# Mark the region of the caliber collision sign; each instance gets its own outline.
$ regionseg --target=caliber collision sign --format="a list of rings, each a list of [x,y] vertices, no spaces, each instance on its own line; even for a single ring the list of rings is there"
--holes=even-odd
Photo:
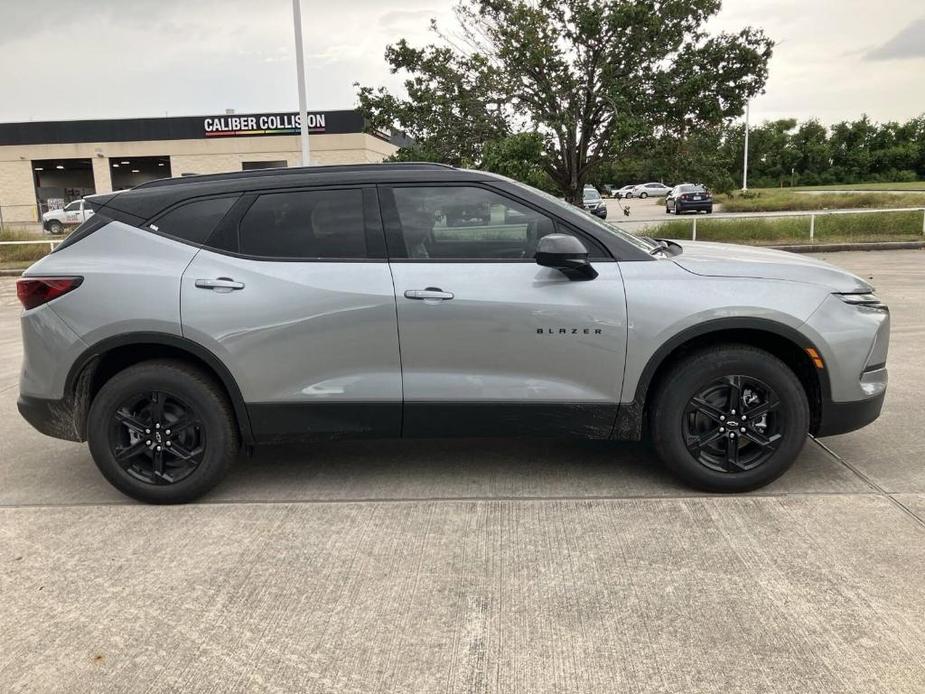
[[[229,115],[204,118],[203,123],[205,137],[236,136],[289,135],[300,134],[301,125],[301,116],[297,113],[282,114]],[[318,133],[325,133],[325,114],[311,113],[307,115],[309,132]]]

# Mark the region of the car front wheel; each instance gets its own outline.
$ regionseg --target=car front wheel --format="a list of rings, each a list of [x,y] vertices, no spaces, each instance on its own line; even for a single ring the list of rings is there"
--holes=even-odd
[[[126,495],[151,503],[181,503],[193,500],[211,489],[224,477],[239,448],[238,435],[232,408],[220,386],[204,372],[183,362],[174,360],[152,360],[129,367],[107,381],[93,400],[88,419],[88,442],[93,459],[107,480]]]
[[[648,196],[649,195],[645,192],[643,192],[639,194],[639,198],[642,199],[646,199]]]
[[[710,492],[744,492],[766,485],[780,476],[792,465],[807,439],[810,417],[806,393],[793,371],[771,353],[746,345],[724,345],[693,353],[674,365],[660,382],[651,413],[653,443],[659,456],[669,469],[690,485]]]

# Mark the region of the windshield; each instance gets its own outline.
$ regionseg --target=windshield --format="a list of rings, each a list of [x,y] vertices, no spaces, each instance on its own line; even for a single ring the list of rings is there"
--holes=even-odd
[[[594,200],[600,200],[601,196],[597,190],[589,189],[585,189],[583,193],[584,199],[585,201]]]
[[[571,212],[576,212],[584,215],[586,220],[599,229],[613,235],[638,248],[648,253],[659,244],[648,241],[625,230],[602,221],[590,213],[546,192],[511,179],[505,179],[515,185],[539,196],[558,207]]]

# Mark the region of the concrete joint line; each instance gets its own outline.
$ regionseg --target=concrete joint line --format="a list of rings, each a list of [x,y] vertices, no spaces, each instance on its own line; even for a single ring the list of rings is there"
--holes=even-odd
[[[925,528],[925,520],[904,504],[872,479],[839,455],[832,449],[814,437],[811,437],[813,441],[837,461],[853,473],[860,479],[874,490],[878,495],[882,496],[888,500],[900,510],[913,519],[916,523]]]

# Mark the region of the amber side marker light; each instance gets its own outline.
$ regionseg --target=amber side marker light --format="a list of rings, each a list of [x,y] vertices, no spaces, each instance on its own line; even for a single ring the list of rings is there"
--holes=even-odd
[[[824,364],[818,352],[813,348],[806,348],[805,351],[811,359],[814,365],[818,369],[824,369]]]

